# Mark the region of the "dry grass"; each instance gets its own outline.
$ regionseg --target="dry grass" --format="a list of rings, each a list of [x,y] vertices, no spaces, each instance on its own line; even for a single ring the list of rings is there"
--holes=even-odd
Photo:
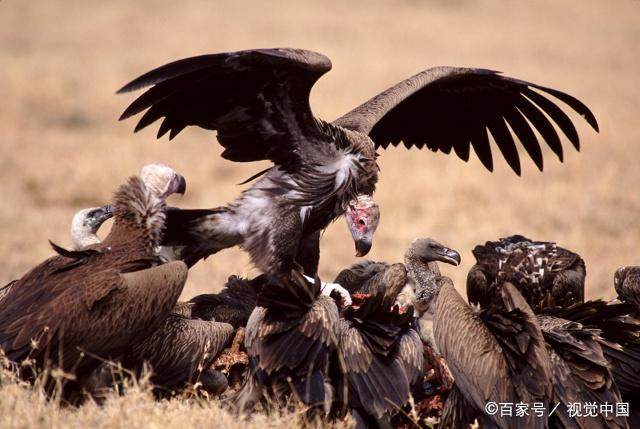
[[[200,53],[270,46],[304,47],[326,53],[333,61],[335,69],[320,81],[311,97],[317,115],[331,120],[384,88],[430,65],[466,65],[487,67],[570,92],[585,101],[597,115],[602,129],[598,135],[579,123],[584,148],[580,154],[568,148],[564,166],[548,155],[544,175],[527,163],[522,179],[513,176],[500,161],[495,174],[484,171],[475,157],[467,165],[451,156],[392,148],[381,156],[382,177],[376,196],[384,212],[371,258],[396,261],[414,236],[431,236],[461,251],[464,263],[458,269],[445,268],[460,287],[473,260],[470,251],[476,243],[517,232],[537,238],[554,240],[583,255],[588,265],[588,296],[612,296],[612,272],[618,265],[638,263],[637,242],[640,237],[640,199],[635,189],[640,181],[640,162],[638,121],[640,92],[640,3],[636,1],[536,1],[528,2],[404,0],[362,4],[333,0],[315,2],[167,1],[56,1],[32,2],[9,0],[0,2],[1,95],[0,112],[0,179],[3,201],[0,207],[0,283],[13,279],[50,254],[47,238],[68,246],[68,227],[72,215],[77,209],[106,202],[117,185],[147,162],[158,160],[170,164],[188,177],[188,196],[172,203],[187,207],[217,206],[233,199],[241,189],[235,186],[262,166],[233,164],[219,159],[220,150],[212,134],[193,129],[183,133],[173,143],[154,141],[155,129],[132,135],[133,122],[115,122],[131,96],[114,96],[114,91],[133,77],[168,60]],[[53,410],[28,391],[9,385],[0,391],[0,427],[121,426],[178,426],[241,425],[210,404],[199,405],[177,402],[155,404],[136,394],[115,400],[101,410],[89,406],[80,412]],[[184,297],[217,289],[230,273],[253,274],[244,254],[232,248],[193,269]],[[340,220],[323,235],[321,276],[328,279],[355,259],[346,227]]]

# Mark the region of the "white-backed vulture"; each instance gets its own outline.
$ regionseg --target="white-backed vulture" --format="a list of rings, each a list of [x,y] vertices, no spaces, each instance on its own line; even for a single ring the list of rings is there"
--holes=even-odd
[[[230,246],[239,245],[249,252],[254,263],[263,271],[289,274],[301,242],[307,237],[314,237],[334,219],[345,214],[359,257],[369,252],[380,213],[372,198],[378,177],[377,150],[403,142],[407,148],[414,147],[455,154],[467,162],[472,146],[480,160],[489,170],[493,169],[492,150],[488,136],[489,132],[509,165],[518,175],[522,169],[514,134],[540,170],[543,166],[543,155],[534,128],[562,162],[563,150],[554,122],[578,149],[578,134],[571,120],[548,96],[555,97],[584,117],[595,130],[599,129],[595,117],[583,103],[566,93],[502,75],[492,70],[451,67],[436,67],[421,72],[388,89],[331,123],[315,118],[308,97],[315,82],[332,68],[330,60],[322,54],[298,49],[258,49],[192,57],[166,64],[135,79],[118,92],[125,92],[151,87],[128,106],[120,120],[144,112],[135,129],[139,130],[162,118],[158,138],[168,133],[170,140],[190,124],[216,131],[218,140],[224,148],[223,157],[236,162],[271,160],[274,166],[253,176],[260,179],[229,206],[207,211],[176,211],[169,220],[168,242],[190,245],[183,257],[190,264],[203,257]]]
[[[58,255],[48,259],[25,274],[8,293],[0,310],[0,346],[12,361],[19,362],[32,358],[36,369],[59,368],[76,376],[64,385],[63,398],[73,402],[80,399],[77,394],[90,373],[100,364],[100,360],[121,355],[132,343],[142,340],[158,326],[176,303],[187,277],[187,266],[181,261],[160,265],[154,252],[160,241],[165,219],[165,198],[175,192],[184,190],[184,179],[168,167],[155,164],[143,168],[140,176],[131,177],[116,193],[114,199],[114,223],[110,233],[103,242],[79,251],[69,251],[54,245]],[[33,374],[25,370],[23,376],[30,378]],[[54,380],[48,387],[53,388]]]
[[[548,428],[547,416],[539,417],[532,412],[524,416],[493,414],[485,414],[485,407],[488,402],[503,403],[540,403],[545,410],[549,410],[553,393],[550,360],[538,321],[531,309],[517,289],[508,282],[499,290],[501,300],[495,299],[487,308],[477,311],[464,301],[449,278],[441,277],[438,282],[438,290],[435,305],[434,330],[436,343],[455,379],[455,388],[446,403],[441,424],[445,428],[465,427],[476,418],[483,418],[501,429],[514,428]]]
[[[586,271],[584,262],[580,256],[551,242],[534,241],[520,235],[516,235],[475,246],[473,253],[477,261],[467,275],[467,294],[469,302],[486,306],[492,298],[499,297],[498,288],[506,282],[510,282],[518,288],[532,308],[537,312],[551,301],[555,305],[563,307],[584,301],[584,282]]]
[[[249,357],[250,375],[238,398],[238,405],[242,412],[249,412],[257,401],[270,400],[282,405],[292,397],[313,408],[328,412],[333,400],[332,391],[326,380],[330,354],[337,346],[336,332],[339,314],[334,300],[320,293],[320,281],[308,282],[299,271],[292,271],[289,276],[265,276],[262,290],[258,297],[258,305],[252,313],[247,324],[245,342]]]

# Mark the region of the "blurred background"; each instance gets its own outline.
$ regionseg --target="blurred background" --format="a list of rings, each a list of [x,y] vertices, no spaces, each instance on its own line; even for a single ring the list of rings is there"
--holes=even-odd
[[[0,2],[0,262],[0,285],[8,282],[52,254],[46,239],[70,247],[69,225],[76,210],[108,202],[116,187],[146,163],[157,161],[169,164],[187,177],[187,195],[169,202],[180,207],[215,207],[234,199],[244,187],[235,185],[265,167],[260,164],[237,164],[222,160],[214,134],[193,128],[183,131],[173,142],[155,140],[156,125],[134,135],[134,120],[118,123],[116,119],[136,94],[116,96],[114,91],[141,73],[175,59],[199,54],[262,47],[297,47],[320,51],[332,59],[334,69],[320,80],[312,94],[312,107],[318,117],[331,120],[399,81],[423,69],[438,65],[474,66],[500,70],[509,75],[563,90],[583,100],[594,112],[600,124],[600,135],[573,114],[583,143],[580,154],[565,145],[565,165],[546,150],[545,171],[541,175],[528,159],[519,179],[494,152],[495,173],[484,170],[474,154],[467,164],[453,156],[415,150],[389,149],[378,159],[382,172],[376,196],[383,214],[370,259],[400,261],[412,238],[428,235],[461,252],[464,261],[460,267],[443,267],[461,291],[473,259],[471,251],[475,244],[516,233],[542,240],[550,240],[581,254],[587,263],[587,296],[613,296],[612,272],[623,264],[639,264],[640,162],[640,1],[433,1],[403,0],[359,3],[329,0],[313,2],[289,1],[52,1],[29,2],[7,0]],[[245,253],[231,248],[194,267],[182,297],[219,289],[229,274],[255,275]],[[327,228],[322,241],[321,278],[329,281],[343,268],[355,262],[353,244],[342,218]]]

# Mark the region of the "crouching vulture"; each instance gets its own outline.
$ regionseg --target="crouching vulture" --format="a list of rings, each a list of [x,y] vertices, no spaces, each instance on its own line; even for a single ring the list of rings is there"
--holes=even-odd
[[[176,211],[168,219],[167,240],[170,244],[187,245],[183,258],[190,264],[223,248],[239,245],[250,253],[253,263],[264,272],[289,274],[301,243],[308,239],[316,243],[304,247],[315,251],[317,260],[319,233],[334,219],[345,214],[359,257],[369,252],[380,213],[372,198],[378,177],[377,150],[403,142],[407,148],[415,147],[455,154],[468,162],[472,147],[486,169],[494,169],[489,132],[510,167],[518,174],[522,171],[515,136],[539,169],[543,169],[543,154],[534,128],[559,159],[563,161],[563,147],[554,122],[578,150],[578,134],[571,120],[549,96],[556,98],[585,118],[594,129],[599,129],[595,117],[582,102],[564,92],[501,75],[492,70],[451,67],[438,67],[425,70],[386,90],[333,122],[326,122],[315,117],[310,107],[309,96],[314,83],[331,68],[331,61],[322,54],[298,49],[257,49],[187,58],[164,65],[135,79],[118,92],[125,92],[151,87],[128,106],[120,120],[144,112],[136,127],[137,131],[162,118],[158,138],[168,133],[171,140],[189,124],[216,131],[218,141],[224,147],[223,158],[238,162],[271,160],[274,166],[253,176],[260,179],[228,206],[212,210]]]
[[[241,412],[249,412],[258,401],[274,400],[281,406],[292,397],[313,408],[328,412],[332,404],[333,394],[327,378],[330,355],[337,345],[336,332],[339,316],[337,307],[332,298],[320,294],[320,281],[309,282],[302,274],[294,270],[287,276],[265,276],[262,290],[258,297],[258,305],[250,316],[246,329],[245,343],[249,357],[250,376],[238,397],[238,404]]]
[[[131,177],[115,194],[113,205],[114,224],[109,234],[102,243],[92,245],[83,250],[69,251],[53,245],[58,255],[48,259],[31,270],[18,280],[5,297],[0,308],[0,346],[12,361],[21,362],[29,358],[36,369],[60,369],[76,377],[63,384],[62,397],[71,402],[79,400],[82,385],[92,371],[100,365],[100,360],[121,355],[132,343],[139,342],[156,329],[169,313],[179,297],[187,277],[187,266],[179,261],[161,265],[155,253],[165,224],[165,198],[176,192],[184,193],[185,179],[167,166],[154,164],[143,167],[140,176]],[[50,393],[55,386],[55,381],[50,379],[47,386]],[[31,378],[34,372],[24,370],[23,376]]]
[[[637,372],[631,369],[640,365],[637,342],[640,331],[640,322],[628,314],[633,310],[629,305],[598,300],[583,302],[584,292],[585,264],[579,255],[552,243],[533,241],[520,236],[512,236],[474,248],[477,263],[468,274],[467,291],[470,302],[484,308],[490,307],[506,283],[515,285],[535,311],[549,356],[554,388],[553,399],[558,406],[557,412],[550,416],[552,426],[571,428],[627,427],[626,418],[596,410],[594,415],[569,417],[568,409],[572,403],[595,402],[599,404],[621,402],[628,385],[637,383]]]
[[[579,255],[552,242],[534,241],[520,235],[515,235],[477,246],[472,250],[477,262],[468,273],[467,282],[467,295],[470,301],[485,306],[494,298],[499,296],[499,289],[504,282],[509,282],[518,288],[536,313],[550,302],[561,307],[584,301],[584,284],[586,272],[584,262]]]
[[[403,310],[393,303],[396,297],[392,294],[379,292],[364,300],[358,307],[349,307],[345,309],[344,316],[339,322],[337,331],[338,343],[337,356],[333,363],[335,369],[332,378],[336,390],[338,408],[347,405],[359,429],[374,427],[388,427],[392,416],[399,412],[410,399],[411,387],[420,377],[423,366],[423,348],[419,335],[413,327],[413,307]],[[399,291],[390,284],[388,289]]]

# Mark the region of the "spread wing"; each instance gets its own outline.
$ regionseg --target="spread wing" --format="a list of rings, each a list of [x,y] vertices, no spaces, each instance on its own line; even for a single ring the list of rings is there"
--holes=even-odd
[[[580,144],[578,134],[572,122],[559,106],[547,96],[551,95],[582,115],[597,132],[598,125],[592,112],[579,100],[561,91],[501,75],[492,70],[449,67],[436,67],[424,71],[386,90],[335,121],[334,124],[368,134],[378,147],[387,148],[390,144],[396,146],[402,141],[408,149],[413,146],[448,153],[453,149],[460,159],[468,161],[471,146],[487,170],[493,171],[492,149],[488,137],[488,130],[508,164],[519,175],[521,171],[520,161],[513,134],[517,137],[539,169],[543,169],[543,156],[539,142],[533,131],[535,128],[559,159],[563,161],[563,149],[559,136],[552,123],[556,124],[579,151]]]
[[[331,62],[327,57],[315,52],[292,49],[259,49],[199,56],[175,61],[144,74],[118,91],[125,92],[151,86],[126,109],[120,119],[125,119],[146,110],[136,126],[137,131],[164,117],[158,132],[158,138],[169,132],[170,140],[189,124],[216,131],[218,140],[225,150],[221,156],[232,161],[244,162],[267,159],[289,170],[297,165],[305,144],[319,140],[321,135],[309,105],[309,95],[312,87],[321,76],[331,69]]]

